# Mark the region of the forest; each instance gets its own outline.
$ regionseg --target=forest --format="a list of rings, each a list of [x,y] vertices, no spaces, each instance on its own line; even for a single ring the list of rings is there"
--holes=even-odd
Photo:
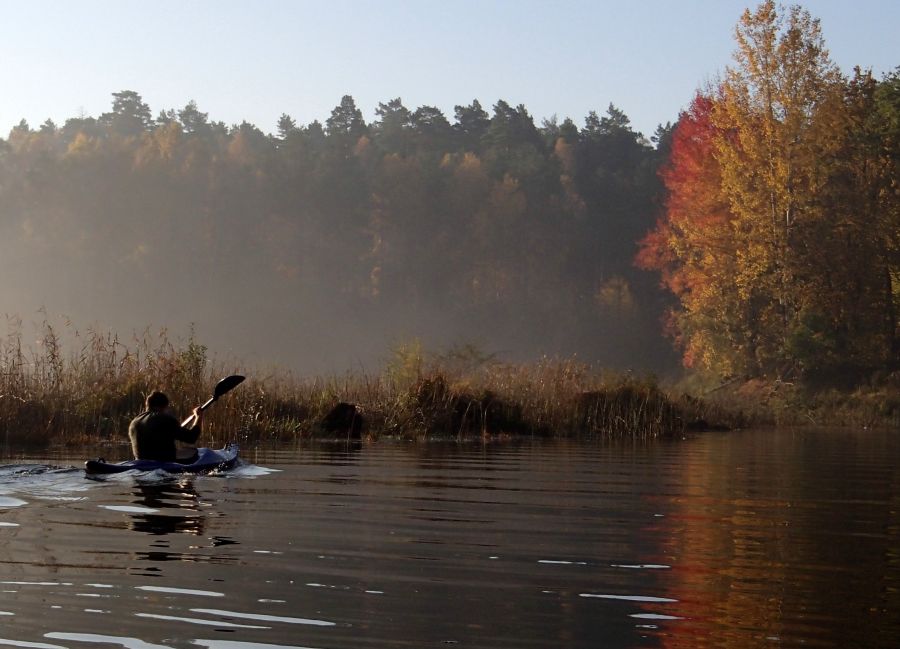
[[[155,115],[134,90],[113,93],[112,110],[97,117],[78,117],[33,128],[23,121],[0,144],[0,220],[3,274],[7,284],[3,311],[22,313],[16,305],[40,297],[30,308],[65,313],[77,322],[137,329],[183,316],[197,324],[200,337],[209,341],[224,320],[237,340],[225,341],[239,351],[271,341],[267,356],[289,361],[295,370],[330,370],[328,359],[313,359],[319,348],[350,363],[346,348],[376,348],[381,355],[392,344],[418,338],[431,347],[467,344],[514,359],[577,354],[616,366],[672,367],[674,357],[659,332],[663,296],[653,275],[633,266],[637,243],[657,217],[662,186],[657,174],[661,152],[630,127],[628,118],[611,104],[603,116],[591,111],[581,129],[568,119],[536,125],[525,107],[497,101],[489,114],[477,100],[456,107],[453,123],[435,107],[406,108],[399,97],[377,105],[377,120],[367,124],[351,96],[344,96],[323,124],[298,125],[285,113],[271,136],[249,123],[231,126],[210,120],[195,103]]]
[[[648,138],[632,129],[628,117],[612,103],[577,124],[570,118],[535,121],[525,106],[464,100],[450,117],[434,106],[405,107],[400,97],[379,103],[369,123],[349,93],[322,123],[299,124],[286,112],[270,134],[247,122],[230,126],[210,118],[195,102],[154,112],[133,89],[113,93],[110,112],[32,126],[23,120],[0,143],[0,270],[5,278],[0,310],[27,318],[41,307],[83,324],[127,330],[195,323],[199,337],[217,349],[281,364],[302,373],[373,366],[392,344],[415,339],[434,349],[466,344],[513,361],[572,356],[604,366],[667,373],[682,365],[717,382],[742,377],[827,380],[896,370],[900,356],[900,218],[897,177],[900,130],[900,69],[879,80],[863,69],[845,77],[829,58],[817,20],[799,6],[782,11],[766,1],[738,23],[735,61],[718,80],[699,90],[687,110]]]

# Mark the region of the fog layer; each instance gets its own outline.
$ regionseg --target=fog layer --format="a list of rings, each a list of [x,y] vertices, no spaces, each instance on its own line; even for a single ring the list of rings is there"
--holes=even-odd
[[[247,123],[230,127],[211,120],[193,104],[153,116],[138,93],[115,92],[110,113],[32,128],[23,122],[0,145],[0,312],[19,315],[27,323],[40,319],[43,306],[52,320],[63,315],[79,326],[115,330],[122,334],[164,327],[183,337],[191,326],[214,355],[253,364],[275,364],[304,374],[378,368],[393,345],[415,339],[434,351],[465,343],[514,362],[550,355],[572,355],[607,366],[658,370],[673,367],[673,355],[662,333],[663,300],[653,276],[633,267],[636,243],[657,219],[662,192],[656,173],[667,142],[653,148],[612,105],[603,117],[591,112],[582,128],[568,120],[535,125],[526,109],[498,101],[490,115],[477,101],[457,107],[453,122],[432,106],[409,110],[397,99],[379,105],[377,122],[365,124],[351,97],[344,97],[324,124],[298,125],[286,114],[272,136]]]

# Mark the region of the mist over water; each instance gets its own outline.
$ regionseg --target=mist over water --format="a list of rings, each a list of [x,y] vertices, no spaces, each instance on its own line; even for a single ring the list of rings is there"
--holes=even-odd
[[[533,325],[534,319],[524,309],[509,319],[479,321],[440,312],[410,314],[399,310],[388,313],[329,302],[325,298],[300,302],[290,296],[251,290],[239,295],[227,287],[209,286],[208,293],[219,292],[219,301],[212,295],[193,302],[189,294],[162,290],[160,295],[148,297],[130,292],[102,294],[98,293],[54,295],[54,288],[43,293],[48,298],[40,303],[30,303],[27,296],[1,308],[5,314],[18,316],[7,320],[7,330],[15,328],[14,321],[21,317],[25,342],[38,342],[45,315],[69,351],[79,344],[74,335],[83,335],[88,330],[117,333],[122,342],[164,330],[172,341],[186,341],[193,333],[198,342],[208,347],[212,358],[254,368],[291,370],[304,375],[379,371],[397,346],[417,339],[428,352],[439,352],[469,344],[504,361],[528,362],[546,355],[574,356],[605,366],[642,371],[671,367],[671,356],[662,337],[656,343],[657,358],[635,340],[607,347],[616,334],[599,332],[597,339],[570,340],[549,322],[545,330]]]
[[[298,125],[285,115],[275,136],[246,123],[229,127],[213,121],[192,102],[182,110],[163,111],[155,120],[137,92],[114,93],[112,111],[97,117],[71,118],[63,125],[19,126],[0,142],[0,312],[21,318],[27,339],[45,318],[62,335],[91,328],[119,333],[120,338],[165,328],[174,339],[194,333],[213,355],[253,366],[276,365],[306,374],[378,370],[394,346],[416,339],[430,352],[468,344],[508,362],[577,354],[581,360],[613,367],[658,371],[674,366],[672,348],[660,331],[665,304],[654,277],[632,265],[638,242],[656,219],[661,189],[654,170],[663,158],[613,105],[604,117],[592,112],[582,130],[570,121],[535,123],[525,108],[498,101],[490,115],[477,101],[457,107],[454,123],[432,106],[409,111],[398,98],[378,106],[379,121],[366,125],[351,96],[345,96],[325,124]]]

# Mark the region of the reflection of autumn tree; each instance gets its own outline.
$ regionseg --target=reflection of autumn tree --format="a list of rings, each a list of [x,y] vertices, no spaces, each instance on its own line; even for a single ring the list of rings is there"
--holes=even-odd
[[[786,623],[782,609],[787,605],[781,585],[790,577],[790,567],[784,564],[785,539],[780,535],[778,510],[789,506],[789,502],[762,498],[754,500],[745,496],[754,476],[745,472],[735,475],[734,468],[735,457],[711,457],[708,453],[693,458],[686,466],[694,467],[698,461],[708,470],[686,470],[680,483],[680,491],[691,496],[681,499],[659,524],[668,531],[666,546],[660,550],[672,565],[663,583],[669,586],[660,594],[679,603],[670,612],[683,619],[677,623],[683,632],[659,636],[664,647],[687,649],[700,646],[739,647],[765,643],[769,637],[782,637]],[[752,458],[740,458],[743,463],[750,462]]]
[[[684,619],[661,625],[657,638],[665,648],[765,646],[776,639],[786,645],[801,643],[840,647],[892,646],[888,637],[897,631],[890,612],[897,599],[891,585],[897,576],[896,479],[890,461],[872,461],[881,451],[824,435],[801,438],[787,434],[748,434],[732,443],[722,438],[710,438],[691,445],[690,458],[684,458],[678,493],[659,526],[666,541],[660,549],[660,563],[670,565],[658,582],[666,587],[654,594],[678,601],[667,608],[646,604],[647,612],[672,614]],[[837,483],[829,473],[809,470],[812,459],[860,468],[851,478]],[[668,624],[678,632],[666,633]]]

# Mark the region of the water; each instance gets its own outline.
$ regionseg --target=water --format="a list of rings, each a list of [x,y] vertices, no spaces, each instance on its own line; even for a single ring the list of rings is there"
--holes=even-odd
[[[360,448],[308,446],[244,453],[246,463],[227,474],[174,479],[151,474],[89,480],[76,468],[82,457],[18,458],[0,466],[0,646],[82,648],[98,644],[139,649],[156,647],[267,648],[468,647],[900,647],[900,435],[865,431],[820,432],[757,431],[709,435],[639,445],[559,442],[482,445],[377,443]]]

